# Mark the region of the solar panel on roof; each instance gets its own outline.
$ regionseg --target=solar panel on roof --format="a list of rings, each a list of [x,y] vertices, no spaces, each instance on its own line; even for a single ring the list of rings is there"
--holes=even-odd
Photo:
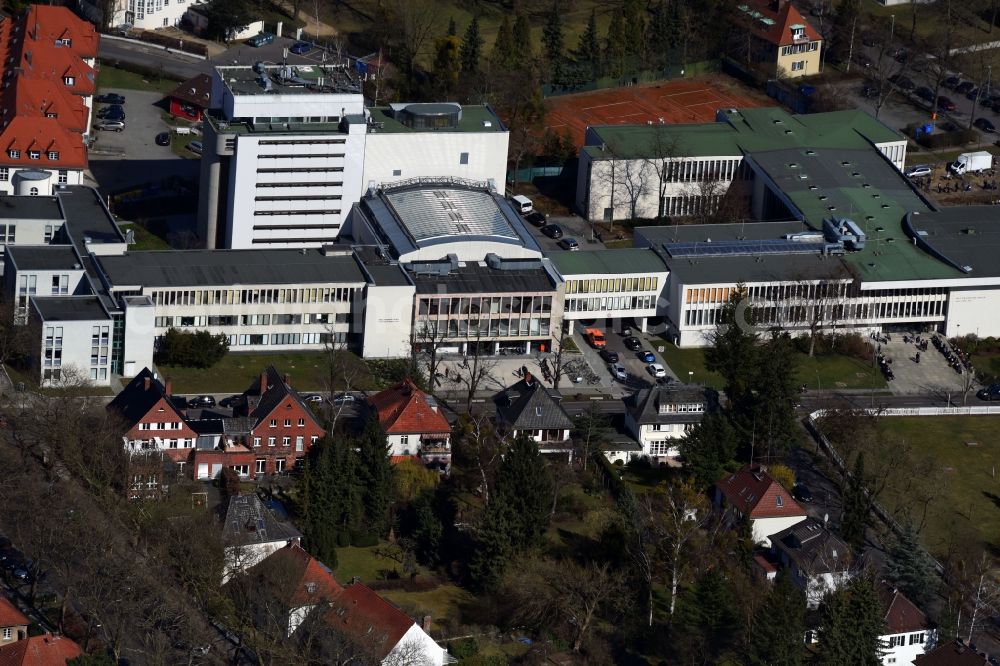
[[[781,239],[766,239],[751,241],[744,240],[709,242],[687,242],[665,243],[664,248],[672,257],[677,258],[697,256],[729,256],[771,254],[809,254],[822,252],[825,247],[825,243],[815,243]]]

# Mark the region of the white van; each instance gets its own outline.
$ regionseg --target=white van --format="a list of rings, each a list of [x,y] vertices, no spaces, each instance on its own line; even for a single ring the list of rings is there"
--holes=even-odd
[[[530,199],[522,195],[516,195],[510,198],[516,209],[518,209],[521,214],[529,213],[533,211],[533,204]]]

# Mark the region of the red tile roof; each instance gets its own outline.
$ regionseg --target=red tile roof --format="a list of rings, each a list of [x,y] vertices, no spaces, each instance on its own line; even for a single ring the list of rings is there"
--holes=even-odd
[[[331,601],[344,589],[339,585],[328,568],[297,545],[291,545],[277,551],[260,564],[268,566],[287,567],[289,575],[295,582],[293,588],[287,591],[287,600],[291,609],[315,605],[323,601]]]
[[[758,0],[750,0],[746,3],[750,10],[758,12],[760,17],[747,16],[743,17],[749,21],[753,32],[764,39],[778,46],[792,45],[797,43],[793,38],[791,28],[794,24],[804,26],[804,33],[810,42],[823,40],[821,36],[792,4],[786,0]],[[770,23],[763,22],[761,18],[769,19]],[[776,4],[781,8],[776,10]]]
[[[885,616],[886,626],[886,635],[907,633],[928,630],[931,626],[926,615],[902,593],[883,580],[879,586],[879,593],[882,603],[886,610]]]
[[[742,513],[753,519],[806,516],[806,512],[792,497],[788,491],[770,477],[762,465],[746,465],[737,472],[716,482],[716,486],[726,498],[728,502]]]
[[[423,465],[420,457],[415,455],[390,455],[390,463],[394,465],[407,462],[410,462]]]
[[[355,582],[345,587],[327,616],[328,621],[335,631],[343,630],[358,638],[374,642],[371,646],[380,661],[391,652],[415,623],[413,619],[362,583]]]
[[[917,656],[913,663],[919,666],[987,666],[988,662],[986,656],[973,650],[960,641],[954,641],[938,647],[925,654]]]
[[[65,168],[82,169],[87,167],[87,151],[80,135],[65,128],[57,119],[20,115],[15,117],[8,123],[3,123],[0,135],[0,164],[7,166],[33,167],[41,169]],[[49,159],[49,151],[59,154],[56,160]],[[31,159],[31,151],[38,151],[38,159]],[[18,156],[13,158],[10,150],[18,150]]]
[[[388,434],[450,434],[451,427],[433,398],[415,386],[409,378],[368,398],[368,402],[376,411],[381,424]]]
[[[13,84],[4,89],[3,100],[3,108],[9,109],[9,113],[21,116],[42,117],[54,117],[64,127],[74,133],[81,134],[87,132],[89,112],[81,97],[66,91],[64,86],[48,80],[17,77]]]
[[[70,639],[49,634],[44,634],[0,646],[0,666],[65,666],[68,660],[76,658],[82,654],[80,647]]]
[[[30,624],[30,621],[18,610],[16,606],[5,597],[0,597],[0,627],[4,627],[25,626]]]
[[[28,36],[35,42],[46,43],[52,47],[67,50],[82,58],[96,58],[98,52],[99,38],[93,24],[77,17],[68,7],[34,4],[28,8],[23,20]],[[56,40],[63,40],[60,46],[56,46]],[[70,40],[67,45],[64,40]]]

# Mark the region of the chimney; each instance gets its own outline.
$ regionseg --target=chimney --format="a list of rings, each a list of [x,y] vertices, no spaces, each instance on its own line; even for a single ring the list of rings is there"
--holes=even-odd
[[[530,372],[525,371],[523,374],[523,378],[526,385],[530,387],[533,383],[534,379]]]
[[[286,386],[290,387],[291,386],[290,379],[290,375],[286,373],[283,377],[284,382]]]
[[[260,382],[259,391],[262,396],[267,390],[267,377],[266,372],[262,372],[260,376]]]
[[[431,630],[432,616],[430,614],[422,616],[421,628],[424,632],[429,634]]]
[[[148,391],[150,389],[151,385],[151,378],[147,376],[147,377],[144,378],[143,387],[144,385],[144,391]]]
[[[172,381],[171,379],[167,379],[165,383],[165,395],[168,396],[168,397],[172,395]]]

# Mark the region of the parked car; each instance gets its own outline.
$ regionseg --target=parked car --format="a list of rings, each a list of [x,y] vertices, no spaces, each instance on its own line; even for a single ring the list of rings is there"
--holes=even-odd
[[[642,349],[642,345],[641,341],[637,338],[633,337],[626,337],[623,341],[624,346],[631,351],[639,351]]]
[[[255,47],[261,47],[273,42],[275,38],[275,35],[266,32],[262,32],[248,39],[246,43],[250,46]]]
[[[331,403],[338,406],[347,406],[352,405],[357,401],[354,395],[346,393],[335,395]]]
[[[105,93],[97,96],[94,100],[98,103],[105,104],[114,104],[121,105],[125,103],[125,97],[119,94],[111,93]]]
[[[643,350],[638,355],[641,360],[646,363],[654,363],[657,359],[654,353],[648,350]]]
[[[915,85],[912,80],[905,76],[898,74],[896,74],[889,77],[889,81],[901,90],[905,92],[911,91],[914,89]]]
[[[647,370],[654,378],[666,378],[666,373],[665,369],[662,364],[657,363],[651,363],[647,366]]]
[[[626,325],[621,328],[620,335],[623,337],[631,337],[632,335],[632,330],[630,326]]]
[[[919,164],[908,167],[903,174],[909,178],[913,178],[930,176],[932,173],[932,168],[928,165]]]
[[[117,120],[100,120],[94,124],[94,128],[101,131],[107,131],[122,132],[125,128],[125,123]]]
[[[109,106],[103,107],[97,111],[97,117],[102,119],[119,120],[125,120],[125,115],[124,108],[119,105],[113,105]]]
[[[201,141],[192,141],[187,145],[187,149],[199,155],[201,155],[203,151],[203,145]]]
[[[200,395],[190,398],[188,401],[188,407],[195,408],[210,408],[216,406],[216,401],[214,397],[210,395]]]
[[[617,363],[619,360],[619,355],[616,351],[604,348],[606,349],[600,349],[599,353],[600,357],[607,363]]]
[[[979,399],[989,401],[1000,399],[1000,384],[996,383],[978,391],[976,395]]]
[[[539,227],[545,226],[547,222],[546,216],[541,212],[534,210],[524,215],[525,220],[534,226]]]
[[[976,119],[973,123],[974,126],[984,132],[989,133],[995,133],[996,129],[995,125],[989,119],[982,117]]]
[[[966,98],[972,101],[977,101],[982,99],[986,97],[986,93],[982,90],[978,88],[973,89],[973,90],[966,94]]]
[[[957,108],[954,102],[949,98],[945,96],[938,96],[937,101],[937,105],[938,109],[943,110],[949,112],[954,112]]]
[[[619,363],[615,362],[609,364],[609,369],[614,379],[621,381],[626,381],[628,378],[628,374],[623,365]]]
[[[949,76],[942,81],[942,86],[949,89],[954,89],[961,83],[961,79],[956,76]]]
[[[233,407],[237,404],[242,401],[243,395],[232,395],[222,399],[218,402],[219,406],[225,408],[229,408]]]
[[[905,63],[909,58],[909,54],[907,50],[903,48],[897,48],[894,53],[893,56],[895,60],[901,63]]]
[[[305,54],[309,52],[313,49],[313,45],[307,42],[303,42],[299,41],[292,45],[289,49],[290,52],[296,54],[301,55]]]
[[[170,146],[170,132],[161,132],[155,136],[155,144],[159,146]]]
[[[811,502],[813,499],[812,493],[807,486],[801,483],[796,483],[792,489],[792,494],[795,499],[802,502]]]
[[[571,238],[567,237],[559,241],[558,245],[565,250],[572,251],[579,251],[579,243],[575,238]]]
[[[929,87],[922,86],[915,89],[914,94],[918,97],[924,100],[929,102],[934,100],[934,95],[933,91]]]
[[[563,231],[559,225],[554,223],[552,224],[548,224],[542,227],[541,230],[542,233],[547,236],[554,239],[560,239],[563,235]]]
[[[970,81],[963,81],[955,87],[954,91],[958,94],[964,95],[970,92],[976,87],[974,83]]]
[[[309,394],[305,394],[301,396],[302,400],[308,403],[321,403],[324,399],[322,395],[317,393],[311,393]]]

